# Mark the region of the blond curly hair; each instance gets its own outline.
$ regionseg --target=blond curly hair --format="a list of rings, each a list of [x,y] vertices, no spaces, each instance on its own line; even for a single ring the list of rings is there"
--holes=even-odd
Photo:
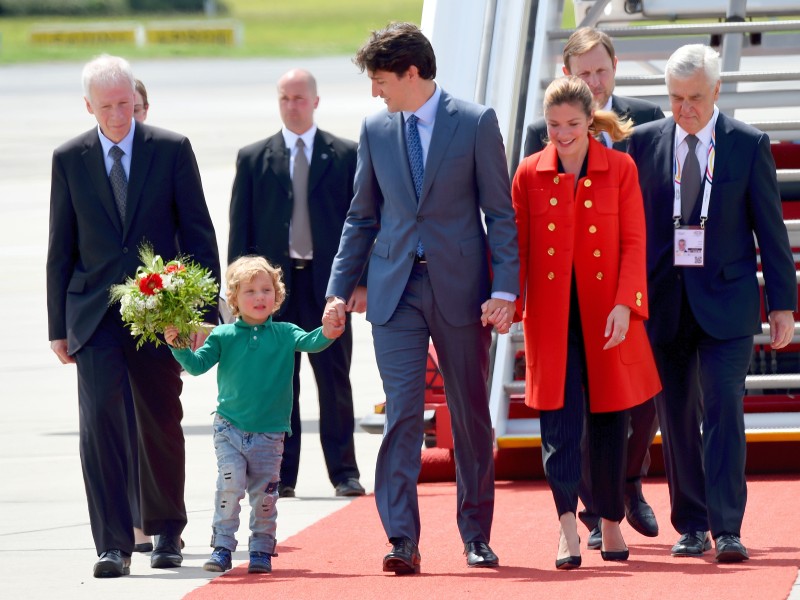
[[[260,273],[266,273],[272,280],[275,291],[275,301],[273,313],[277,312],[285,299],[286,292],[282,277],[282,272],[281,268],[270,264],[263,256],[249,255],[238,258],[230,264],[226,272],[226,299],[233,316],[239,316],[239,308],[235,301],[242,282],[249,282]]]

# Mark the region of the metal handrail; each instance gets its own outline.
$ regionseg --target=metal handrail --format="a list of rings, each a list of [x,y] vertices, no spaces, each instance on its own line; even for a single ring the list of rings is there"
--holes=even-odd
[[[720,72],[720,78],[723,83],[762,82],[800,81],[800,71],[776,71],[772,72],[768,71],[749,72],[741,71]],[[628,75],[624,76],[618,75],[615,78],[615,83],[620,86],[655,85],[660,85],[664,84],[664,77],[661,73],[652,75]]]
[[[619,38],[708,34],[759,33],[767,32],[800,31],[800,20],[777,20],[771,21],[732,22],[701,24],[681,24],[599,28],[614,39]],[[548,40],[565,40],[576,30],[572,29],[548,31]]]
[[[778,182],[800,182],[800,169],[777,169],[777,178]]]

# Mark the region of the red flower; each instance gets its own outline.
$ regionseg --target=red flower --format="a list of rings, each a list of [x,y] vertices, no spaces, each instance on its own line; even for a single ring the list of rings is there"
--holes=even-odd
[[[160,275],[156,273],[153,273],[139,279],[139,288],[142,293],[146,295],[154,295],[158,289],[162,289],[163,285],[162,280]]]
[[[172,263],[167,265],[164,270],[165,273],[172,273],[177,272],[184,271],[185,269],[184,265],[180,264],[176,264]]]

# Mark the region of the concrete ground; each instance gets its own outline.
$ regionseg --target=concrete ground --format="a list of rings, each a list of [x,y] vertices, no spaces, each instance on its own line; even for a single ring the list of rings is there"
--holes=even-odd
[[[183,396],[187,457],[186,505],[189,513],[183,569],[152,570],[147,555],[134,555],[130,576],[117,580],[95,580],[91,573],[96,557],[90,532],[78,452],[77,386],[74,366],[61,365],[49,348],[47,337],[44,270],[47,244],[51,153],[56,146],[95,125],[83,106],[79,63],[0,67],[0,299],[0,314],[4,314],[0,367],[5,395],[5,434],[0,437],[0,466],[5,473],[0,490],[0,557],[5,565],[1,596],[8,598],[178,598],[213,578],[200,567],[208,556],[216,467],[210,427],[216,392],[215,374],[186,378]],[[293,65],[309,68],[318,78],[321,100],[317,115],[318,125],[339,135],[357,139],[362,117],[381,105],[370,97],[368,80],[344,57],[309,60],[183,61],[153,61],[133,64],[136,74],[148,87],[151,106],[148,122],[184,133],[193,143],[223,257],[227,246],[227,214],[237,149],[280,130],[274,82]],[[318,436],[316,388],[307,362],[302,385],[303,450],[296,498],[279,501],[278,539],[284,539],[349,502],[334,496],[325,468]],[[357,419],[383,399],[368,325],[361,315],[354,317],[355,348],[352,375]],[[372,492],[375,460],[380,436],[359,432],[355,436],[362,483]],[[245,503],[237,562],[247,561],[247,508]]]

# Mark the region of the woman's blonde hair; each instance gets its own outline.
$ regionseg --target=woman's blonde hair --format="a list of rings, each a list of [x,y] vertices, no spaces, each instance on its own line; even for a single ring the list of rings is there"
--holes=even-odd
[[[622,120],[614,111],[597,110],[593,111],[593,104],[594,100],[590,89],[586,83],[578,77],[569,75],[555,79],[547,88],[544,95],[543,110],[545,116],[550,107],[566,104],[570,104],[579,108],[589,118],[593,120],[588,129],[593,136],[605,131],[615,143],[630,136],[633,130],[633,122],[629,119]]]
[[[230,264],[226,272],[226,294],[227,302],[233,316],[239,316],[239,308],[236,302],[236,296],[242,283],[250,281],[260,273],[266,273],[272,280],[275,292],[275,303],[273,309],[273,313],[277,312],[285,299],[285,286],[282,280],[282,271],[280,267],[273,266],[262,256],[249,255],[238,258]]]

